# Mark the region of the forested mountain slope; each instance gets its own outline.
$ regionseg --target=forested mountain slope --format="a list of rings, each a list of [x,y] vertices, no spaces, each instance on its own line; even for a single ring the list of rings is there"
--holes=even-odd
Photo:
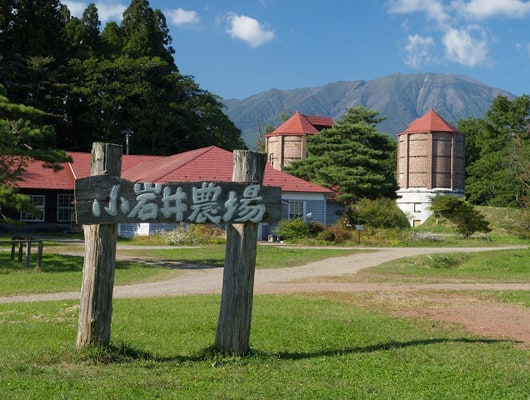
[[[268,124],[275,126],[281,125],[281,113],[290,115],[297,110],[305,114],[338,117],[344,113],[347,108],[357,105],[362,105],[381,114],[386,120],[378,125],[379,131],[393,136],[404,130],[409,123],[421,116],[430,109],[435,109],[446,121],[456,124],[459,119],[465,119],[469,117],[482,118],[496,96],[501,95],[514,99],[514,95],[501,89],[488,86],[465,76],[448,74],[420,73],[416,74],[396,74],[368,81],[345,81],[329,83],[321,87],[303,88],[288,90],[273,89],[242,99],[230,99],[223,101],[226,106],[225,112],[238,128],[242,129],[242,136],[250,148],[255,147],[258,125],[262,128]]]

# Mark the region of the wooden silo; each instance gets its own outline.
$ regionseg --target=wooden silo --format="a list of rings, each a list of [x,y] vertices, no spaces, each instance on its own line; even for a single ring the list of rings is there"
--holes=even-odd
[[[274,131],[266,135],[266,151],[268,155],[268,161],[276,170],[282,170],[284,166],[288,166],[293,162],[307,157],[306,145],[308,136],[317,134],[323,129],[333,127],[333,121],[331,117],[326,117],[303,115],[298,111],[288,119]]]
[[[412,122],[405,131],[397,135],[398,143],[398,154],[397,169],[399,189],[397,193],[398,197],[398,206],[407,214],[412,225],[423,223],[432,213],[429,208],[431,198],[438,193],[450,194],[460,197],[464,196],[465,176],[465,136],[434,111],[430,110],[423,116]]]

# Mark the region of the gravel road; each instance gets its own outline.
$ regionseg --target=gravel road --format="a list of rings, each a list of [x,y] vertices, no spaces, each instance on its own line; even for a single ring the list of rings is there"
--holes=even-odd
[[[530,290],[530,284],[430,284],[432,285],[351,283],[301,282],[310,278],[338,276],[355,273],[360,270],[378,265],[388,261],[406,257],[428,254],[456,252],[474,252],[522,247],[511,247],[474,248],[369,248],[370,251],[313,262],[297,267],[273,269],[264,268],[256,270],[254,288],[254,293],[280,293],[342,291],[346,292],[357,291],[372,291],[376,290],[409,291],[421,289],[442,289],[485,290],[489,289],[500,290]],[[180,276],[163,281],[150,282],[114,287],[114,298],[137,298],[179,296],[195,294],[210,294],[221,293],[223,269],[186,266]],[[9,296],[0,297],[0,303],[6,303],[79,299],[81,291],[71,292]]]

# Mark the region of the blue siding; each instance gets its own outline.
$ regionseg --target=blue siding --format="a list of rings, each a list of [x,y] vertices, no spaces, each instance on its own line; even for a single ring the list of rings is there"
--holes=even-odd
[[[312,216],[311,219],[314,221],[324,225],[326,223],[325,202],[321,201],[313,201],[309,200],[305,202],[305,211],[306,215],[311,212]]]

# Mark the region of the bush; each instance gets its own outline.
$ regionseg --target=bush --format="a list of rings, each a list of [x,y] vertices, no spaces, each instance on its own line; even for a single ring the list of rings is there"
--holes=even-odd
[[[345,228],[341,226],[336,225],[325,228],[326,229],[319,233],[318,232],[317,239],[330,242],[342,242],[347,241],[351,239],[353,234],[352,231]]]
[[[406,216],[399,208],[394,200],[386,198],[380,198],[375,200],[365,199],[361,200],[348,207],[347,212],[352,225],[367,225],[374,228],[402,228],[400,229],[410,228],[410,225]]]
[[[276,229],[276,234],[283,239],[287,240],[292,239],[300,239],[314,237],[320,232],[324,230],[323,226],[321,224],[314,222],[307,224],[304,220],[300,218],[288,220],[281,220]]]
[[[431,204],[431,208],[435,213],[439,213],[453,223],[457,232],[461,234],[466,238],[470,237],[476,232],[491,232],[488,221],[486,221],[483,215],[470,204],[460,199],[453,196],[443,195],[438,195],[433,198]]]
[[[224,243],[226,239],[226,233],[223,229],[207,224],[191,224],[189,225],[180,225],[175,229],[171,231],[161,231],[157,233],[167,245],[191,245],[214,244]]]

